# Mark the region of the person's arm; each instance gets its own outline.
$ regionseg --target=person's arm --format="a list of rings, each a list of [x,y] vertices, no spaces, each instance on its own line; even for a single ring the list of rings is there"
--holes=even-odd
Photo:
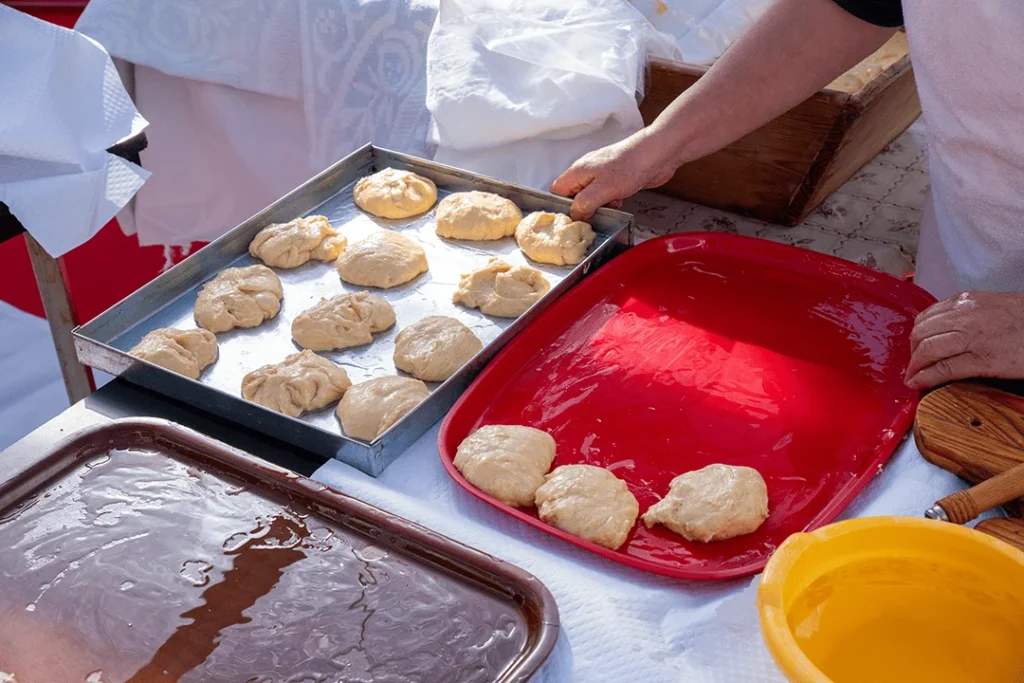
[[[650,126],[621,142],[585,155],[553,183],[551,191],[564,196],[575,196],[571,212],[574,219],[586,219],[601,206],[625,198],[642,189],[660,185],[668,181],[679,166],[712,153],[751,132],[800,103],[880,47],[894,32],[894,28],[879,26],[854,15],[853,10],[878,23],[893,23],[879,18],[871,11],[889,10],[888,17],[898,22],[898,0],[778,0],[759,20],[737,40],[701,79],[677,98]]]

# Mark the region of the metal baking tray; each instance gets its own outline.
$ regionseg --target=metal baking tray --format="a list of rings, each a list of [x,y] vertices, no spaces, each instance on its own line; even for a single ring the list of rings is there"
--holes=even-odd
[[[573,268],[530,264],[543,272],[552,285],[551,292],[517,320],[493,318],[450,302],[460,275],[485,264],[490,257],[499,256],[514,264],[527,262],[512,237],[492,242],[445,241],[435,234],[434,211],[409,220],[383,220],[367,215],[353,205],[351,187],[357,179],[386,167],[408,169],[435,181],[441,197],[456,191],[487,190],[511,199],[525,212],[540,210],[568,211],[570,200],[488,179],[467,172],[366,145],[173,268],[73,333],[81,362],[322,455],[339,459],[373,476],[379,475],[394,459],[443,416],[487,362],[538,313],[598,265],[631,244],[631,215],[602,208],[591,221],[597,237],[585,261]],[[430,271],[404,286],[373,292],[386,298],[396,310],[397,325],[366,346],[322,354],[345,368],[353,382],[396,373],[393,362],[394,338],[400,329],[428,315],[441,314],[456,317],[471,328],[485,344],[482,351],[444,384],[429,384],[431,396],[371,444],[344,436],[332,408],[293,419],[241,399],[239,391],[244,374],[299,350],[290,337],[291,320],[322,298],[364,289],[341,282],[333,265],[313,261],[295,269],[275,269],[283,282],[284,296],[279,316],[256,328],[217,335],[221,358],[196,382],[126,354],[147,333],[161,327],[195,328],[192,312],[199,287],[226,267],[256,264],[247,247],[257,232],[268,224],[316,214],[325,215],[352,242],[378,229],[395,229],[418,240],[426,250]]]
[[[216,683],[313,680],[448,681],[455,683],[509,683],[529,680],[545,660],[558,638],[558,613],[553,597],[539,580],[522,570],[193,431],[162,420],[128,419],[80,430],[44,448],[12,448],[0,462],[0,573],[5,579],[0,598],[0,670],[24,683],[67,681],[170,681]]]

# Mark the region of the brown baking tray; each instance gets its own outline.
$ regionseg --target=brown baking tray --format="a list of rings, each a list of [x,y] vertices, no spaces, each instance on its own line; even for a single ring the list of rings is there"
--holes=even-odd
[[[550,592],[526,572],[310,480],[171,423],[132,418],[78,431],[46,452],[14,452],[0,461],[0,642],[0,670],[22,683],[54,683],[58,681],[251,683],[294,681],[411,683],[527,681],[548,656],[558,636],[558,613]]]

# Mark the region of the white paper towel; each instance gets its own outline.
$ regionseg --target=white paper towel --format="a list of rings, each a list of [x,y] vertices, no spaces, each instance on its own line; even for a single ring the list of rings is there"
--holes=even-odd
[[[622,683],[637,681],[651,683],[784,683],[762,641],[755,604],[756,584],[749,579],[710,583],[677,581],[626,568],[541,532],[483,503],[456,485],[441,465],[436,446],[437,428],[431,430],[388,468],[379,479],[373,479],[335,460],[325,464],[313,478],[524,568],[539,577],[555,595],[563,625],[558,647],[537,681],[544,683]],[[890,515],[920,516],[934,501],[964,487],[956,477],[925,462],[910,439],[902,445],[883,472],[859,496],[843,517]]]
[[[100,45],[85,36],[31,17],[0,3],[0,135],[0,198],[28,231],[55,258],[87,241],[129,201],[150,174],[139,167],[105,152],[107,148],[140,131],[146,125],[125,91],[110,57]]]
[[[670,39],[656,31],[635,8],[621,0],[591,0],[560,5],[541,0],[441,0],[439,14],[427,47],[427,106],[433,116],[432,141],[438,145],[434,160],[514,183],[542,189],[582,154],[622,139],[643,126],[636,99],[641,92],[647,56],[675,57],[677,53]]]

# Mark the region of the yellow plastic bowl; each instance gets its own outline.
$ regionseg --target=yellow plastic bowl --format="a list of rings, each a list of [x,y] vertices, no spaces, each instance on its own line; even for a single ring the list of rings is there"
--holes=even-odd
[[[775,661],[791,683],[1024,683],[1024,553],[1000,541],[961,526],[921,519],[886,517],[844,521],[813,532],[791,536],[773,555],[762,578],[758,596],[762,633]]]

